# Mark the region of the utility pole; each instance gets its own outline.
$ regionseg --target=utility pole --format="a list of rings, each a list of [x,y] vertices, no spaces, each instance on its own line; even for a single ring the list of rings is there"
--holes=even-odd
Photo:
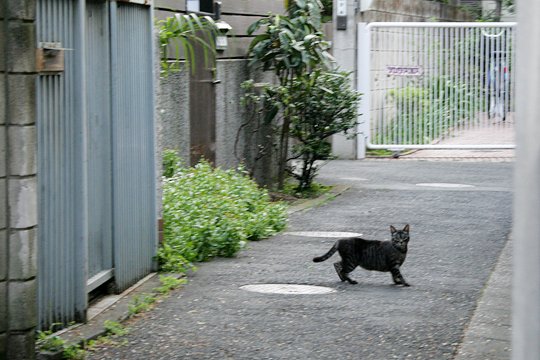
[[[517,87],[516,100],[517,105],[516,128],[517,157],[515,171],[514,227],[513,231],[514,241],[514,271],[512,311],[513,323],[512,359],[519,360],[540,359],[540,203],[540,124],[537,116],[540,112],[540,35],[540,2],[536,0],[520,0],[517,13],[518,23],[517,60],[516,68],[517,76],[516,83]]]

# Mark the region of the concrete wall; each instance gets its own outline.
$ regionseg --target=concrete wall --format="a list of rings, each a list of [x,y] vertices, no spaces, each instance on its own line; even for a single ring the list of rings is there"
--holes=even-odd
[[[268,82],[272,80],[271,74],[263,74],[259,72],[252,73],[248,67],[247,60],[239,59],[222,59],[217,61],[216,68],[216,97],[216,165],[225,168],[235,168],[241,163],[246,163],[249,167],[253,167],[255,177],[261,184],[270,184],[276,174],[271,165],[273,160],[271,156],[266,157],[254,164],[251,160],[257,150],[253,142],[265,140],[263,134],[259,137],[246,140],[245,132],[238,135],[238,131],[247,118],[245,110],[241,104],[243,93],[241,86],[242,82],[251,79]],[[188,69],[161,78],[157,100],[157,112],[161,130],[160,141],[160,151],[168,149],[175,149],[185,163],[189,163],[190,156],[189,79]]]
[[[34,333],[37,322],[37,288],[36,284],[37,238],[36,135],[35,112],[34,108],[35,94],[35,0],[4,0],[0,6],[0,359],[32,359],[34,355]]]
[[[228,168],[237,166],[243,154],[241,149],[235,149],[235,144],[240,126],[245,121],[244,110],[240,102],[243,93],[240,84],[250,78],[246,60],[232,60],[219,61],[217,65],[217,78],[221,82],[216,87],[216,165]],[[245,146],[243,141],[238,144],[241,147]]]
[[[159,85],[159,90],[156,101],[158,112],[158,116],[157,121],[160,125],[160,152],[166,149],[174,149],[186,163],[189,163],[190,153],[190,132],[189,109],[189,77],[188,70],[172,73],[167,76],[160,78]]]
[[[472,20],[470,16],[458,6],[448,5],[432,1],[422,0],[372,0],[364,3],[369,5],[359,15],[359,22],[413,22],[436,21],[443,22],[450,21],[465,21]]]
[[[284,11],[284,0],[279,0],[232,0],[223,2],[221,19],[233,26],[228,40],[229,44],[227,50],[218,52],[217,57],[215,80],[220,81],[215,84],[216,119],[216,165],[226,168],[236,167],[240,162],[245,162],[251,167],[250,159],[257,150],[253,143],[256,139],[247,140],[241,133],[235,150],[235,146],[238,130],[247,118],[240,101],[243,94],[241,83],[249,79],[257,81],[271,81],[271,74],[251,73],[245,59],[248,47],[253,37],[247,35],[247,29],[250,24],[272,12],[279,13]],[[160,78],[157,96],[157,121],[161,130],[158,136],[161,150],[175,149],[186,164],[190,162],[190,82],[189,68],[179,72]],[[185,13],[185,2],[170,0],[155,0],[155,15],[157,19],[164,19],[178,12]],[[268,184],[275,175],[275,171],[272,166],[272,156],[258,160],[254,174],[259,183]]]

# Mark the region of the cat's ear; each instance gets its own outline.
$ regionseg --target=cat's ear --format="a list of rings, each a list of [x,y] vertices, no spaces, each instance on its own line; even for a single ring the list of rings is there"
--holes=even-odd
[[[409,232],[409,224],[408,224],[404,227],[403,231],[405,232]]]
[[[391,225],[390,228],[392,234],[396,233],[397,231],[395,227]]]

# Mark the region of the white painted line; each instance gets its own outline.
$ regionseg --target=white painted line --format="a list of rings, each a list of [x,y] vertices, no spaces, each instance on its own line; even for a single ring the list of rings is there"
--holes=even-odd
[[[338,238],[357,237],[362,235],[361,233],[347,232],[339,232],[317,231],[298,231],[296,232],[287,232],[283,234],[286,235],[298,236],[311,237],[315,237],[334,238]]]
[[[369,181],[369,179],[357,177],[340,177],[341,180],[354,181]]]
[[[420,183],[415,185],[418,186],[431,187],[450,188],[470,188],[475,186],[467,184],[449,183]]]

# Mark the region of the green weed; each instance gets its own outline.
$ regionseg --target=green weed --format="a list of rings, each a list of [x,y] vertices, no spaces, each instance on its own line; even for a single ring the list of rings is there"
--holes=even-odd
[[[203,262],[215,257],[231,257],[244,247],[248,240],[257,240],[271,235],[283,229],[286,223],[285,205],[278,203],[271,203],[267,191],[258,187],[256,183],[248,177],[243,169],[233,170],[214,169],[206,160],[191,168],[178,168],[172,177],[163,179],[163,200],[164,242],[158,253],[158,258],[162,271],[171,273],[184,272],[192,267],[193,262]]]

